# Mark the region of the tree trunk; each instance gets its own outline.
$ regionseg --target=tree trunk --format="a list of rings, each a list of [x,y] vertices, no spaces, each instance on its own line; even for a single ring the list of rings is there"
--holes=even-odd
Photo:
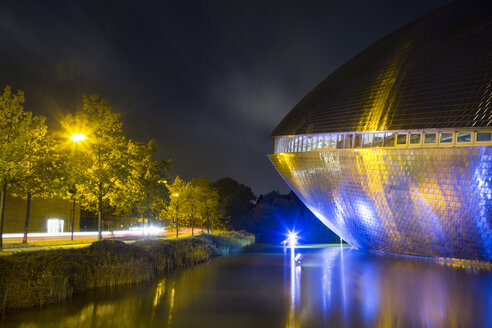
[[[209,217],[209,213],[207,213],[207,234],[210,234],[210,224]]]
[[[26,212],[26,216],[24,230],[24,234],[22,243],[25,244],[27,244],[27,238],[29,222],[30,217],[31,199],[31,194],[29,191],[27,194]]]
[[[72,215],[71,234],[71,239],[73,242],[74,232],[75,215],[76,202],[76,198],[74,194],[73,201]]]
[[[150,206],[148,206],[147,209],[147,229],[148,227],[147,237],[150,238]]]
[[[3,244],[3,227],[5,208],[6,199],[7,185],[7,181],[5,180],[4,179],[0,198],[0,251],[2,250]]]
[[[192,232],[192,236],[194,236],[194,218],[192,215],[191,220],[191,224]]]
[[[177,208],[176,215],[176,238],[180,237],[179,236],[178,233],[179,235],[179,227],[178,214],[178,210]]]
[[[98,239],[99,241],[102,240],[102,195],[99,195],[98,200],[99,198],[98,205]]]

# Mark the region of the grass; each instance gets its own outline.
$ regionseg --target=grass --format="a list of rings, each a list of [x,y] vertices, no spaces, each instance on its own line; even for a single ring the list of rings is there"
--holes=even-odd
[[[238,252],[243,248],[255,243],[255,238],[252,234],[242,231],[236,232],[234,231],[232,232],[219,233],[215,235],[201,235],[197,238],[202,238],[210,242],[222,255],[226,255],[232,252]]]
[[[33,307],[63,301],[84,290],[100,287],[110,287],[122,284],[129,284],[154,280],[159,274],[180,267],[192,266],[223,254],[238,250],[247,245],[254,243],[254,236],[247,233],[230,232],[216,235],[202,235],[195,237],[175,239],[142,240],[131,243],[107,239],[93,243],[87,247],[33,251],[26,251],[0,257],[0,312],[4,313],[9,310]]]

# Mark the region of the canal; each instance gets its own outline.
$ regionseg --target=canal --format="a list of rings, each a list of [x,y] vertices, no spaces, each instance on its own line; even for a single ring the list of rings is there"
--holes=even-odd
[[[423,259],[373,254],[338,246],[299,248],[294,250],[258,245],[244,253],[215,259],[201,265],[165,276],[155,283],[93,291],[77,295],[73,301],[44,308],[7,314],[6,318],[0,321],[1,327],[234,327],[326,327],[335,326],[364,327],[369,326],[492,327],[492,272],[451,266]],[[302,266],[297,266],[293,258],[302,253]]]

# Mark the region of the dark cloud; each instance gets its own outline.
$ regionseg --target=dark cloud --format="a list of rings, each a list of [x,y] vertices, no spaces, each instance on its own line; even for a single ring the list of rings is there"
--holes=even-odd
[[[61,1],[27,1],[5,2],[0,5],[0,82],[25,90],[28,101],[26,107],[36,113],[47,115],[52,126],[60,114],[75,110],[80,104],[80,94],[96,92],[108,98],[115,110],[121,112],[125,129],[130,137],[143,141],[157,139],[161,156],[174,159],[173,172],[187,178],[204,175],[214,179],[228,175],[252,187],[256,193],[264,193],[273,189],[288,190],[266,157],[274,146],[268,136],[275,126],[298,101],[327,75],[364,48],[401,26],[447,2],[442,0],[315,1],[161,1],[157,2],[125,1]]]

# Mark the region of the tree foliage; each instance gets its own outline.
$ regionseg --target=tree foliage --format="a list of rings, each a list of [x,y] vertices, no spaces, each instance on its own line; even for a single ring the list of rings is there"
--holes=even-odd
[[[158,218],[165,209],[169,197],[169,193],[166,184],[168,178],[166,174],[171,161],[159,160],[152,159],[156,154],[156,142],[152,140],[147,144],[129,141],[128,148],[129,168],[130,168],[128,184],[125,196],[132,198],[124,204],[131,204],[133,210],[141,216],[145,216],[149,220]]]
[[[115,205],[118,200],[127,199],[119,194],[125,190],[130,168],[127,154],[128,142],[122,131],[122,124],[119,120],[119,114],[112,111],[107,99],[99,100],[99,95],[92,95],[88,97],[83,95],[83,108],[75,113],[66,115],[61,123],[67,133],[67,143],[69,137],[74,134],[84,134],[88,139],[79,142],[78,147],[79,156],[83,157],[82,165],[78,166],[79,171],[75,174],[81,178],[76,185],[77,191],[83,196],[81,203],[85,208],[97,211],[99,239],[101,240],[103,204]],[[125,204],[116,204],[123,207]]]
[[[230,178],[226,177],[216,181],[213,185],[218,191],[221,203],[223,204],[225,211],[225,216],[229,221],[227,227],[234,230],[248,229],[249,212],[253,208],[256,197],[253,193],[250,188]]]
[[[168,218],[172,223],[176,231],[176,237],[180,236],[179,235],[179,231],[180,221],[185,219],[188,214],[185,207],[187,205],[190,194],[189,184],[177,176],[172,184],[169,185],[169,201],[168,205],[166,209],[166,213]]]
[[[219,224],[219,219],[225,217],[225,212],[221,202],[220,201],[220,197],[217,189],[213,187],[212,183],[207,177],[202,177],[191,181],[195,186],[195,191],[194,198],[196,199],[197,207],[196,205],[197,217],[199,218],[199,222],[201,226],[207,229],[207,234]]]
[[[22,184],[24,190],[39,191],[34,189],[39,187],[36,173],[42,171],[45,162],[41,163],[42,157],[43,145],[42,141],[46,134],[45,118],[41,116],[33,116],[31,112],[24,111],[23,104],[25,99],[23,91],[18,90],[16,94],[12,93],[11,86],[6,86],[0,98],[0,179],[2,188],[0,206],[0,250],[2,246],[3,224],[4,220],[5,202],[7,191],[13,184]]]

